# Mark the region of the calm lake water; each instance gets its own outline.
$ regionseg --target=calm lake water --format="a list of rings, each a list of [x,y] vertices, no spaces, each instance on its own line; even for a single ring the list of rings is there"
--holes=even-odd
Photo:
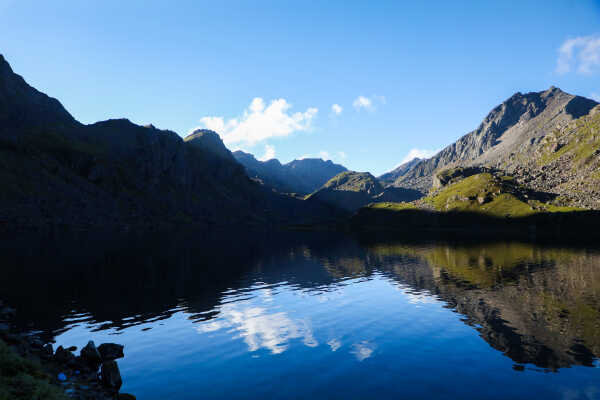
[[[21,324],[55,339],[56,344],[83,346],[87,341],[124,343],[126,357],[119,362],[124,382],[122,391],[133,393],[140,399],[361,399],[370,398],[443,399],[466,398],[489,399],[600,399],[600,252],[592,249],[505,242],[471,243],[347,237],[315,233],[311,234],[198,235],[188,234],[147,237],[78,237],[45,241],[39,248],[24,238],[20,245],[27,250],[14,257],[5,251],[0,295],[18,308]]]

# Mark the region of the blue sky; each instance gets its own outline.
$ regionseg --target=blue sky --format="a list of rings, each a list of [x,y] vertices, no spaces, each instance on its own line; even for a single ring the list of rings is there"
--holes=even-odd
[[[248,150],[260,157],[272,155],[285,162],[299,157],[323,155],[352,169],[380,174],[398,165],[411,151],[440,149],[476,127],[489,110],[515,92],[539,91],[555,85],[570,93],[600,98],[600,1],[431,1],[427,2],[375,1],[133,1],[57,1],[0,0],[0,50],[18,73],[35,87],[59,99],[76,118],[85,123],[120,117],[174,131],[184,136],[198,126],[217,128],[230,149]]]

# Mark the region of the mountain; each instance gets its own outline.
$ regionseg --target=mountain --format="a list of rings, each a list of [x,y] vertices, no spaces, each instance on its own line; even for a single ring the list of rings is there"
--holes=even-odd
[[[573,120],[585,115],[598,103],[592,100],[565,93],[554,86],[545,91],[522,94],[518,92],[493,109],[476,129],[445,148],[433,157],[418,163],[394,181],[393,186],[412,188],[425,192],[430,189],[435,171],[450,167],[474,165],[493,167],[501,169],[514,167],[532,155],[536,147],[546,135],[569,124]]]
[[[370,203],[383,202],[400,202],[416,200],[423,195],[419,192],[414,190],[402,188],[384,188],[380,181],[368,172],[364,172],[344,171],[331,179],[327,182],[317,191],[311,194],[308,198],[311,201],[316,201],[325,203],[347,211],[352,212]]]
[[[22,77],[14,73],[5,58],[0,53],[0,141],[7,143],[15,143],[24,135],[50,128],[58,128],[64,130],[72,130],[80,125],[64,108],[59,101],[38,91],[26,83]]]
[[[543,139],[536,143],[528,157],[516,158],[506,163],[505,168],[509,174],[513,174],[519,183],[534,190],[554,194],[559,202],[580,207],[600,210],[600,105],[593,108],[588,115],[583,116],[547,134]]]
[[[294,160],[286,164],[281,164],[277,159],[273,159],[266,161],[259,161],[251,154],[236,150],[233,154],[237,161],[245,167],[248,174],[251,178],[256,179],[263,183],[264,185],[281,193],[294,193],[304,195],[311,193],[319,188],[330,179],[341,172],[346,171],[346,168],[339,164],[335,164],[330,160],[325,161],[321,159],[313,158],[307,158],[298,160]]]
[[[401,164],[397,167],[391,171],[380,176],[378,179],[386,185],[390,185],[394,183],[398,178],[404,175],[417,164],[424,159],[416,157],[411,160]]]
[[[129,225],[156,226],[163,223],[180,222],[210,225],[257,225],[304,222],[327,217],[333,212],[331,207],[315,203],[309,204],[300,200],[274,193],[248,178],[244,169],[226,148],[217,134],[211,131],[199,130],[184,139],[172,131],[158,129],[151,125],[139,126],[125,119],[115,119],[84,125],[76,121],[57,100],[47,96],[28,85],[20,76],[14,73],[2,56],[0,62],[0,196],[0,228],[44,226],[110,226],[121,227]]]

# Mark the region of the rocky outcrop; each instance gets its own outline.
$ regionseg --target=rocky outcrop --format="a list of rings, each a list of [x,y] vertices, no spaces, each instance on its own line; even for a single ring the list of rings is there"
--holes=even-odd
[[[17,333],[9,323],[12,316],[0,316],[0,322],[7,325],[8,329],[0,331],[0,356],[3,362],[3,374],[0,378],[0,385],[3,389],[3,394],[19,393],[18,398],[40,398],[57,400],[66,398],[108,400],[120,399],[135,400],[135,396],[118,392],[123,383],[117,362],[113,359],[123,357],[123,346],[111,343],[103,344],[96,348],[92,340],[82,349],[79,357],[72,353],[77,349],[73,346],[66,348],[59,346],[54,353],[52,343],[45,344],[36,334],[26,333]],[[12,374],[18,374],[18,379],[14,379],[14,388],[10,379]],[[23,386],[23,380],[28,381],[27,385]],[[99,348],[106,358],[101,357]]]

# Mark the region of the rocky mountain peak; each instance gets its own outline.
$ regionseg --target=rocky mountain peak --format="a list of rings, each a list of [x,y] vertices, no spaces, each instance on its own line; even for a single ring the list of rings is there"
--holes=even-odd
[[[226,147],[220,137],[217,133],[211,130],[205,129],[197,129],[190,134],[184,138],[184,141],[192,145],[201,147],[212,152],[212,153],[225,158],[232,158],[232,154]]]
[[[417,189],[426,192],[431,186],[434,172],[442,168],[456,166],[481,165],[493,167],[505,166],[521,157],[528,157],[527,152],[547,134],[572,120],[588,113],[597,103],[592,100],[566,93],[553,86],[542,92],[516,93],[489,112],[477,129],[465,135],[430,159],[419,162],[394,182],[395,186]]]

